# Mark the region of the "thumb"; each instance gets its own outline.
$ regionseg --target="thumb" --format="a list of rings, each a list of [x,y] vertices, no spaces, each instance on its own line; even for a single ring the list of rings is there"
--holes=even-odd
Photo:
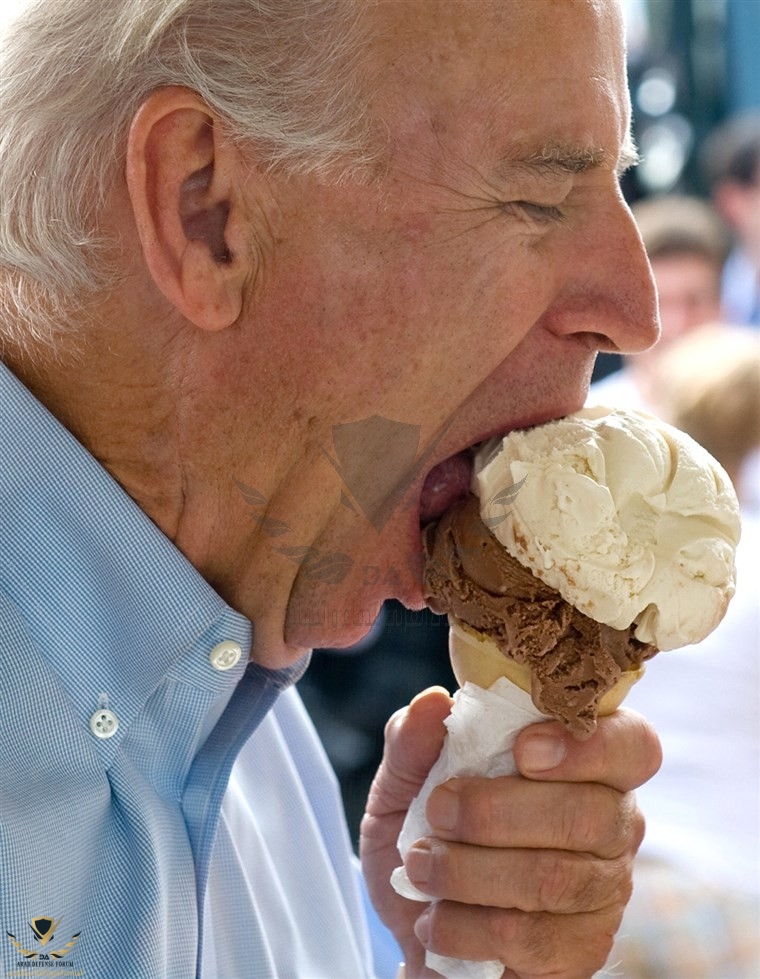
[[[418,793],[430,770],[440,754],[446,731],[444,723],[450,712],[453,700],[443,687],[432,687],[415,696],[409,706],[396,712],[386,726],[384,756],[371,790],[367,806],[367,814],[382,816],[405,811]]]

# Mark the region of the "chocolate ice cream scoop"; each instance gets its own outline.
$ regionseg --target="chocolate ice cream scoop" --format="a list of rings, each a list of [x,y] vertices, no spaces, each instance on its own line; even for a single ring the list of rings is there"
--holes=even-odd
[[[427,528],[423,540],[426,558],[424,581],[426,603],[434,612],[447,613],[460,629],[459,641],[466,653],[468,638],[475,654],[483,660],[477,666],[482,676],[503,673],[519,684],[528,672],[510,669],[510,662],[529,669],[529,691],[539,710],[558,719],[580,738],[593,732],[603,699],[626,673],[630,679],[640,677],[642,663],[657,653],[656,647],[638,641],[633,635],[633,628],[618,631],[581,613],[512,556],[482,522],[478,497],[472,496],[453,505],[437,523]],[[503,655],[501,665],[483,642],[487,637]]]

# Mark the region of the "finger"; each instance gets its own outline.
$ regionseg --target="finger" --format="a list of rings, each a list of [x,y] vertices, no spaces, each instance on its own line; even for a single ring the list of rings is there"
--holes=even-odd
[[[374,815],[385,815],[392,812],[405,812],[413,798],[417,795],[429,771],[440,753],[446,731],[444,721],[450,712],[453,699],[443,687],[431,687],[414,698],[409,706],[396,712],[386,725],[384,757],[370,792],[366,813]]]
[[[406,856],[405,865],[411,881],[432,897],[462,903],[517,909],[529,912],[545,911],[566,914],[600,911],[615,905],[628,903],[631,893],[631,856],[608,860],[596,858],[589,854],[558,850],[509,849],[503,850],[449,843],[435,839],[424,839],[416,842]]]
[[[521,732],[516,741],[514,750],[515,760],[521,774],[532,779],[599,782],[622,791],[629,791],[641,785],[654,775],[659,768],[662,760],[661,747],[655,731],[641,715],[631,710],[621,709],[608,717],[600,718],[596,732],[586,740],[580,742],[555,722],[532,725]]]
[[[427,817],[435,835],[440,838],[491,848],[536,848],[587,852],[602,858],[614,858],[637,849],[643,837],[644,821],[632,793],[624,794],[597,783],[578,783],[534,782],[518,777],[466,778],[453,779],[433,790],[427,804]]]
[[[420,917],[415,928],[418,939],[424,947],[439,954],[474,961],[494,960],[502,962],[507,968],[506,975],[516,974],[522,979],[577,979],[594,975],[607,961],[621,917],[617,909],[589,914],[557,915],[541,913],[533,914],[439,901],[431,905]]]

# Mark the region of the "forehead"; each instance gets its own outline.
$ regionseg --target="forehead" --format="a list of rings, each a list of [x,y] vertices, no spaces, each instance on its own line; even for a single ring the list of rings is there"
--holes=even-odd
[[[386,43],[399,54],[412,53],[417,67],[423,71],[426,64],[436,69],[463,68],[457,63],[460,56],[471,66],[473,77],[485,58],[509,56],[528,62],[534,71],[537,66],[531,59],[536,50],[551,49],[554,56],[562,56],[563,50],[572,56],[573,45],[583,41],[621,42],[623,37],[622,13],[618,0],[376,0],[374,6],[365,8],[372,19],[377,40]],[[473,62],[472,55],[475,50],[478,56]]]
[[[374,9],[375,63],[379,73],[379,90],[405,112],[408,123],[423,118],[440,133],[451,128],[458,113],[465,123],[479,118],[483,130],[498,139],[508,126],[509,143],[516,151],[528,154],[543,150],[541,132],[551,142],[576,146],[583,152],[605,152],[598,144],[600,126],[615,128],[614,139],[622,144],[628,131],[629,113],[622,18],[617,0],[380,0]]]

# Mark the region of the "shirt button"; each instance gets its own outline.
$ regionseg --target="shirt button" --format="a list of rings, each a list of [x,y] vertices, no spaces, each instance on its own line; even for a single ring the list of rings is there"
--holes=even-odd
[[[209,660],[213,668],[218,671],[225,671],[234,667],[238,662],[241,656],[242,652],[241,646],[236,641],[225,641],[216,645],[209,654]]]
[[[118,717],[111,711],[107,709],[100,709],[90,716],[89,725],[90,729],[93,735],[100,739],[107,739],[113,736],[118,729],[119,725]]]

